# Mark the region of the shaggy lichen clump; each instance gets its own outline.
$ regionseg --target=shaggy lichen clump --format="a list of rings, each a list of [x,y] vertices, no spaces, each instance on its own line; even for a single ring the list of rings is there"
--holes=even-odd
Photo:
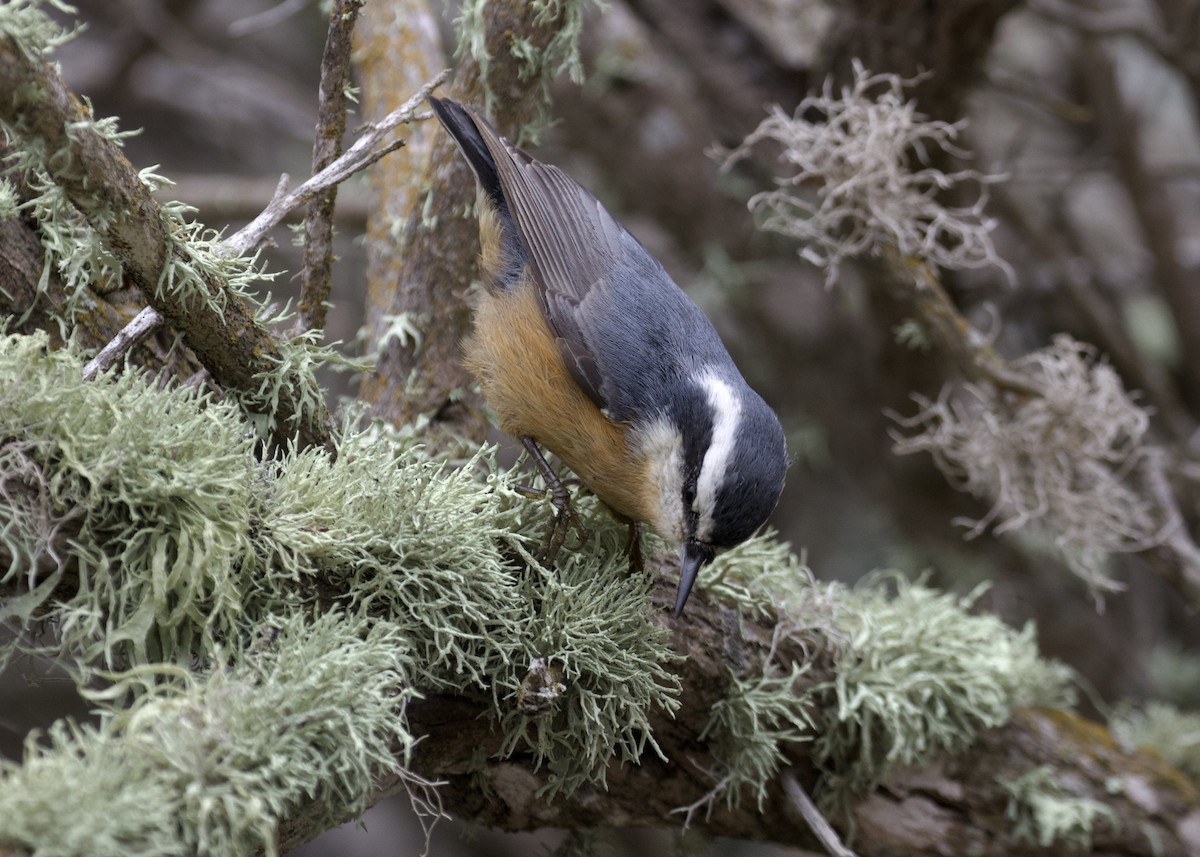
[[[119,678],[106,697],[134,693],[129,707],[110,712],[96,728],[59,722],[46,733],[29,736],[23,765],[0,764],[0,843],[54,855],[142,854],[275,855],[279,821],[302,806],[329,825],[363,809],[380,773],[401,774],[394,754],[413,745],[405,720],[405,703],[413,694],[400,665],[407,641],[394,628],[334,613],[323,616],[281,618],[270,626],[270,642],[231,663],[220,662],[202,678],[177,669],[139,670]],[[408,775],[407,782],[418,800],[427,799],[422,782]]]
[[[883,782],[894,767],[915,764],[934,753],[966,750],[981,730],[1005,724],[1019,708],[1039,705],[1061,707],[1073,704],[1068,668],[1040,658],[1031,624],[1018,632],[993,615],[968,613],[978,593],[962,599],[890,576],[897,591],[890,596],[878,580],[845,595],[838,621],[847,642],[836,659],[835,679],[813,692],[823,702],[814,749],[815,760],[826,772],[824,788],[830,796],[864,793]]]
[[[106,776],[137,782],[131,802],[148,783],[187,819],[180,840],[209,853],[242,853],[259,846],[318,776],[332,775],[330,818],[359,808],[370,772],[396,771],[394,763],[361,730],[407,745],[402,706],[412,694],[430,690],[489,696],[502,736],[501,755],[529,752],[551,795],[603,780],[612,759],[635,763],[657,747],[650,726],[652,714],[676,710],[679,684],[666,628],[650,620],[650,578],[626,572],[623,530],[586,497],[578,502],[593,531],[589,550],[563,553],[552,571],[531,562],[530,547],[542,534],[545,508],[512,488],[519,476],[497,468],[489,450],[454,465],[429,456],[404,432],[346,431],[335,458],[318,447],[262,463],[254,458],[254,434],[236,409],[190,391],[161,387],[135,371],[84,383],[81,358],[70,348],[51,353],[44,337],[0,337],[0,474],[0,546],[12,558],[0,581],[12,593],[3,609],[21,628],[48,617],[58,633],[36,643],[83,678],[106,670],[114,701],[135,689],[133,708],[111,707],[96,731],[55,726],[51,742],[2,774],[13,812],[0,812],[0,843],[56,842],[73,854],[70,828],[36,827],[60,801],[63,785],[105,795],[119,789]],[[712,791],[694,807],[765,797],[791,746],[811,742],[827,801],[873,788],[897,765],[967,747],[979,730],[1005,722],[1018,706],[1065,702],[1064,671],[1038,659],[1030,630],[1016,632],[990,616],[969,615],[970,602],[897,581],[894,595],[878,584],[854,591],[817,586],[795,555],[771,537],[758,537],[721,558],[701,582],[712,595],[756,619],[778,611],[777,638],[765,663],[732,658],[728,689],[702,733],[719,762]],[[775,654],[788,644],[817,639],[834,648],[834,677],[813,683],[806,662],[781,661]],[[303,725],[283,747],[253,724],[268,711]],[[526,698],[532,662],[554,677],[553,689],[534,704]],[[164,834],[149,812],[138,821],[145,844]],[[321,657],[305,648],[323,640],[334,648]],[[223,730],[219,748],[207,741],[213,729]],[[210,799],[194,806],[196,783]]]
[[[1008,265],[997,255],[990,236],[997,223],[984,215],[987,185],[997,179],[970,169],[948,174],[927,163],[935,151],[965,156],[955,145],[964,125],[933,120],[919,113],[905,91],[914,84],[893,74],[871,74],[855,59],[853,82],[837,93],[828,79],[821,92],[804,98],[791,115],[776,105],[765,120],[726,158],[726,168],[749,155],[754,147],[766,140],[778,144],[781,173],[776,179],[777,189],[757,193],[748,203],[761,229],[791,236],[801,242],[800,256],[825,270],[827,285],[835,282],[843,260],[879,254],[885,246],[945,268],[964,269],[994,265],[1008,272]],[[978,186],[977,201],[969,207],[951,208],[941,203],[943,189]]]
[[[113,668],[127,663],[184,662],[237,632],[243,600],[245,566],[250,556],[251,439],[234,409],[202,395],[171,388],[161,390],[134,371],[99,384],[83,383],[81,358],[70,350],[49,351],[46,335],[0,337],[0,545],[11,560],[0,574],[0,583],[12,586],[23,576],[27,593],[5,598],[0,618],[28,627],[35,618],[53,623],[61,650],[74,652],[80,665]],[[64,586],[69,573],[75,586]]]
[[[113,694],[138,686],[133,709],[110,708],[97,731],[57,726],[49,747],[28,750],[26,765],[5,769],[2,793],[20,796],[20,806],[0,814],[0,842],[32,846],[53,841],[62,853],[102,853],[73,823],[54,831],[36,821],[53,815],[65,786],[111,797],[116,775],[160,791],[168,809],[208,796],[177,831],[189,851],[244,854],[261,844],[299,795],[325,794],[312,783],[342,757],[362,783],[395,764],[359,733],[383,721],[391,741],[411,740],[399,725],[405,699],[424,690],[490,695],[506,753],[530,751],[554,791],[601,781],[610,758],[637,761],[653,741],[648,720],[655,710],[674,710],[678,688],[665,629],[649,621],[649,578],[626,571],[618,526],[594,527],[595,550],[566,555],[553,572],[529,565],[528,544],[540,536],[546,510],[510,487],[519,477],[497,468],[490,449],[454,466],[426,454],[408,435],[374,429],[344,434],[336,458],[316,447],[263,463],[254,458],[254,434],[237,409],[188,390],[160,386],[134,370],[84,383],[81,357],[71,348],[50,352],[45,336],[0,337],[0,548],[10,561],[0,571],[4,616],[22,630],[48,619],[56,634],[10,642],[0,653],[6,660],[24,647],[52,656],[78,677],[116,681]],[[554,665],[570,692],[535,717],[518,709],[517,695],[534,656]],[[349,637],[388,641],[386,665],[376,663],[376,649],[336,644],[336,653],[292,652],[313,622],[343,626]],[[303,725],[286,745],[221,706],[257,705]],[[332,819],[356,811],[365,792],[333,778],[326,807]],[[129,834],[153,853],[168,823],[149,812]],[[393,691],[381,695],[393,719],[374,709],[375,673],[390,677]],[[333,711],[340,723],[311,741],[305,736]],[[314,686],[327,678],[337,701],[323,701]],[[237,783],[236,798],[216,798],[224,784]],[[118,800],[144,801],[140,784]],[[295,667],[262,672],[264,662]]]
[[[938,592],[894,574],[875,576],[851,591],[832,583],[819,588],[785,545],[757,538],[718,561],[708,586],[745,611],[759,616],[771,602],[781,610],[771,653],[763,665],[734,664],[726,697],[715,706],[702,736],[709,740],[721,765],[710,793],[688,809],[690,814],[722,800],[735,806],[747,793],[761,803],[795,744],[812,744],[807,753],[823,773],[817,793],[826,807],[844,807],[848,799],[879,786],[896,767],[914,765],[939,752],[963,752],[982,730],[1006,723],[1018,709],[1030,706],[1071,706],[1070,669],[1039,657],[1032,626],[1017,631],[991,615],[970,613],[979,592],[963,598]],[[812,644],[833,647],[833,678],[814,681],[806,676],[807,664],[776,662],[773,653],[789,639],[805,650]]]
[[[975,535],[992,526],[999,533],[1032,525],[1048,535],[1073,571],[1099,591],[1121,588],[1106,566],[1110,554],[1143,550],[1161,542],[1168,529],[1164,511],[1150,499],[1140,480],[1140,465],[1161,453],[1148,443],[1150,414],[1133,400],[1113,368],[1098,360],[1093,349],[1062,334],[1051,345],[1013,363],[1013,368],[1045,393],[1014,402],[991,386],[965,385],[957,397],[947,392],[937,401],[918,399],[920,413],[900,423],[911,435],[899,439],[895,448],[899,455],[927,451],[955,486],[992,503],[990,511],[979,521],[969,522]]]

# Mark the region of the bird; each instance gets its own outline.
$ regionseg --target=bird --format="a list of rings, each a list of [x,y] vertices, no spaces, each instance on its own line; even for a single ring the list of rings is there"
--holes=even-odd
[[[569,501],[538,447],[550,450],[611,510],[633,525],[647,524],[679,554],[680,574],[673,615],[680,617],[700,570],[722,552],[743,542],[759,530],[778,503],[788,465],[784,432],[775,411],[745,381],[710,320],[635,237],[619,224],[593,195],[558,167],[541,162],[505,140],[479,112],[452,99],[429,95],[428,102],[475,175],[483,290],[473,313],[473,327],[463,343],[464,365],[475,377],[502,430],[525,444],[550,484],[562,518],[570,518]]]

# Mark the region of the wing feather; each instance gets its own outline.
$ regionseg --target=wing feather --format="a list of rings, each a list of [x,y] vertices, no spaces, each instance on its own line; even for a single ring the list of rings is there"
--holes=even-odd
[[[599,408],[607,408],[611,397],[605,390],[605,379],[580,316],[581,306],[608,287],[622,250],[625,231],[589,192],[558,168],[538,162],[503,139],[479,114],[470,111],[491,156],[510,211],[524,244],[539,288],[539,299],[545,318],[555,335],[569,373]]]

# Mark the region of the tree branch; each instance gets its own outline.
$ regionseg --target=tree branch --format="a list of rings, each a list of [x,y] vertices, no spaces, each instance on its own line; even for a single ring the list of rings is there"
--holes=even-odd
[[[152,307],[145,307],[108,343],[85,365],[83,375],[84,380],[91,381],[110,368],[127,353],[150,337],[164,322],[163,316]]]
[[[235,254],[244,254],[258,246],[269,232],[295,208],[310,203],[357,172],[367,168],[386,155],[405,145],[403,140],[384,141],[388,133],[400,125],[418,118],[417,111],[428,93],[441,84],[450,74],[444,70],[427,83],[407,101],[378,123],[371,123],[350,149],[293,191],[287,192],[287,175],[282,176],[272,200],[255,219],[222,242]],[[166,322],[164,315],[152,306],[147,307],[125,326],[96,356],[85,369],[85,378],[90,380],[110,367]]]
[[[1185,269],[1180,257],[1179,217],[1173,209],[1170,195],[1145,163],[1142,140],[1143,119],[1127,106],[1119,87],[1114,62],[1108,46],[1088,37],[1084,42],[1082,67],[1086,70],[1086,81],[1102,136],[1111,152],[1114,167],[1136,214],[1152,263],[1153,274],[1171,311],[1172,319],[1184,348],[1181,368],[1185,389],[1193,399],[1200,394],[1200,296],[1194,273]]]
[[[1061,854],[1061,843],[1042,846],[1021,840],[1006,813],[1013,801],[1003,784],[1042,766],[1076,798],[1096,801],[1113,812],[1113,823],[1098,822],[1093,832],[1093,854],[1184,857],[1200,846],[1200,787],[1154,755],[1122,750],[1102,727],[1061,711],[1026,710],[1004,726],[985,732],[962,756],[936,755],[920,768],[903,771],[880,788],[850,802],[850,818],[835,814],[828,820],[847,839],[851,819],[856,832],[848,841],[860,857],[966,854],[988,857]],[[446,812],[508,831],[601,826],[680,828],[680,819],[672,812],[703,797],[714,786],[712,771],[721,769],[713,747],[700,739],[713,706],[728,686],[733,652],[739,663],[761,663],[775,640],[772,623],[737,616],[703,592],[680,623],[669,618],[674,582],[664,570],[655,588],[653,621],[671,628],[674,650],[684,657],[679,666],[682,708],[673,714],[659,713],[650,724],[667,760],[647,753],[640,766],[612,763],[606,772],[607,789],[587,789],[550,801],[539,794],[547,775],[533,769],[528,756],[498,759],[500,736],[486,716],[489,700],[437,695],[411,702],[408,711],[414,733],[426,736],[414,748],[413,769],[423,777],[446,781],[439,791]],[[710,814],[696,813],[693,825],[712,835],[772,842],[819,851],[823,846],[804,824],[798,824],[788,786],[781,781],[761,808],[747,794],[737,809],[718,801]],[[817,634],[784,642],[775,652],[778,661],[810,662],[809,679],[796,686],[798,694],[833,672],[833,648]],[[799,743],[788,753],[789,775],[810,792],[822,776]],[[279,845],[286,852],[322,832],[305,826],[302,811],[286,824]],[[395,786],[387,777],[379,783],[378,801]]]
[[[372,218],[369,234],[385,237],[384,257],[378,265],[369,261],[369,347],[379,355],[375,374],[363,380],[359,396],[370,404],[374,415],[396,423],[408,423],[427,415],[461,436],[482,439],[488,434],[482,400],[461,362],[461,342],[470,330],[471,313],[463,296],[476,269],[478,227],[473,217],[463,217],[464,206],[474,200],[473,178],[446,134],[435,136],[426,171],[414,175],[411,168],[388,181],[389,197],[381,202],[381,216]],[[561,7],[552,15],[529,3],[505,0],[486,4],[483,10],[482,35],[490,61],[485,76],[477,61],[468,55],[457,66],[449,90],[453,96],[470,104],[484,104],[488,93],[495,94],[500,111],[492,117],[503,134],[511,136],[532,116],[542,96],[541,84],[516,57],[518,40],[522,56],[539,55],[561,27]],[[420,348],[413,348],[392,334],[392,319],[408,318],[421,330]],[[424,198],[398,214],[391,190],[416,181]],[[383,71],[365,75],[365,89],[384,84],[388,77]],[[408,0],[403,7],[424,7],[422,0]],[[403,38],[421,37],[421,33],[409,31]]]
[[[255,320],[253,310],[212,276],[200,275],[207,299],[196,300],[160,283],[169,262],[187,262],[170,241],[172,228],[139,175],[113,141],[96,132],[89,111],[67,87],[57,72],[44,61],[27,56],[11,37],[0,43],[0,88],[12,95],[0,102],[0,116],[29,136],[39,138],[50,152],[59,154],[48,161],[53,177],[120,262],[125,279],[136,287],[151,306],[182,333],[184,340],[222,387],[250,391],[259,388],[259,374],[275,372],[281,361],[278,341]],[[320,403],[305,415],[293,390],[282,389],[273,418],[273,442],[281,445],[294,435],[299,446],[329,445],[329,417]]]
[[[377,123],[369,123],[362,134],[349,149],[320,172],[289,193],[278,194],[256,218],[224,242],[235,252],[244,252],[258,245],[269,231],[280,222],[293,209],[311,201],[326,191],[373,164],[387,154],[404,145],[403,139],[384,142],[387,135],[398,126],[423,117],[416,113],[429,92],[441,85],[450,75],[446,69],[429,81],[402,105]]]
[[[719,727],[710,729],[715,706],[733,693],[735,679],[787,674],[792,664],[803,665],[786,687],[789,696],[810,706],[814,733],[839,727],[837,699],[828,682],[846,671],[846,642],[827,635],[820,620],[796,618],[806,609],[825,610],[817,593],[812,609],[800,602],[788,618],[733,608],[707,588],[695,593],[684,620],[670,618],[675,582],[674,563],[660,555],[650,563],[655,574],[647,621],[663,629],[676,656],[666,664],[679,686],[678,710],[650,710],[648,726],[662,755],[646,749],[639,765],[611,762],[604,773],[605,789],[586,788],[550,801],[542,793],[550,772],[536,769],[531,749],[504,754],[490,690],[481,688],[472,695],[433,692],[406,701],[406,733],[418,738],[409,763],[398,746],[391,772],[379,775],[368,803],[376,803],[413,779],[444,782],[436,792],[446,812],[508,830],[610,826],[679,828],[678,808],[698,804],[709,811],[694,813],[694,825],[711,834],[817,848],[813,833],[795,821],[793,801],[784,779],[768,790],[761,805],[746,793],[738,805],[708,801],[728,762]],[[961,755],[923,751],[917,767],[896,771],[873,792],[848,796],[847,813],[834,812],[829,819],[841,838],[856,828],[851,844],[859,855],[1054,854],[1062,851],[1056,841],[1039,848],[1021,841],[1011,816],[1024,810],[1007,785],[1037,770],[1072,800],[1105,808],[1091,832],[1096,854],[1183,857],[1200,845],[1200,787],[1156,756],[1121,749],[1102,728],[1062,711],[1032,710],[1017,713],[1004,726],[980,732]],[[38,556],[61,573],[55,584],[59,598],[82,585],[76,568],[60,560],[78,540],[79,506],[59,518],[46,509]],[[845,772],[818,767],[810,754],[815,743],[800,736],[776,744],[782,754],[778,767],[811,794],[820,791],[824,777]],[[327,815],[300,801],[280,822],[280,850],[284,852],[320,834],[328,824]],[[35,491],[46,481],[6,472],[0,490],[6,505],[34,510],[46,502]],[[329,604],[344,600],[355,584],[342,575],[322,576],[301,586],[316,586]],[[3,585],[4,597],[18,598],[41,580],[23,575]],[[884,750],[862,746],[847,753],[880,754]],[[966,712],[956,709],[940,716],[955,719]],[[897,672],[914,668],[897,663]]]
[[[350,59],[354,26],[364,0],[336,0],[330,12],[329,28],[321,65],[320,97],[316,137],[313,150],[312,173],[317,174],[341,154],[349,99],[346,90],[350,80]],[[333,220],[337,189],[335,184],[308,205],[305,220],[304,251],[300,270],[301,288],[298,325],[300,330],[324,328],[328,301],[331,288]]]
[[[935,347],[949,359],[957,371],[966,379],[988,383],[998,390],[1022,397],[1043,397],[1045,392],[1023,375],[1011,370],[1007,363],[958,310],[942,286],[935,271],[918,260],[901,258],[894,250],[884,253],[885,275],[882,279],[889,296],[920,322]],[[1170,489],[1167,457],[1157,452],[1146,456],[1137,470],[1147,498],[1158,507],[1166,523],[1159,539],[1145,551],[1155,559],[1156,570],[1189,603],[1200,603],[1200,551],[1189,534],[1186,522]]]

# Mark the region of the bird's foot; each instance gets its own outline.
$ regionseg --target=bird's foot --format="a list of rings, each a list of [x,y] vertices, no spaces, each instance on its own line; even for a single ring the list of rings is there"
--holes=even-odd
[[[543,546],[536,559],[545,566],[552,566],[559,552],[564,546],[573,551],[581,549],[590,537],[590,533],[583,524],[581,516],[574,507],[565,482],[559,478],[542,454],[533,438],[527,436],[520,439],[538,468],[548,488],[556,513],[549,521]],[[577,537],[573,544],[566,546],[567,537],[573,528]],[[526,489],[522,489],[526,493],[533,493]]]

